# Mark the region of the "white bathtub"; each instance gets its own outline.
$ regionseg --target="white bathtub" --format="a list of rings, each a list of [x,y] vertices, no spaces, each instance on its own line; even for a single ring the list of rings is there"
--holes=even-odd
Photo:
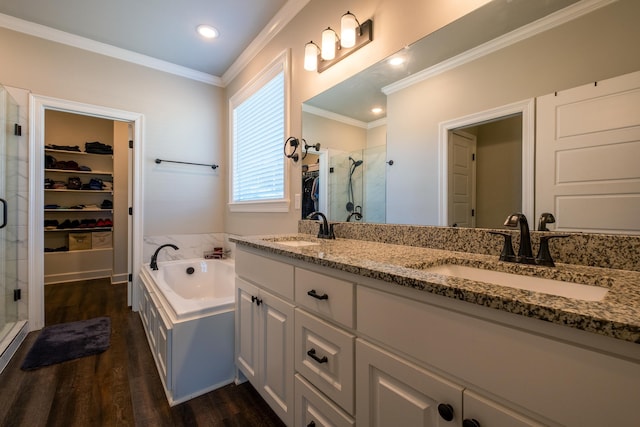
[[[159,270],[152,271],[147,263],[140,272],[138,308],[151,350],[169,402],[172,406],[233,382],[235,376],[234,353],[235,269],[233,260],[212,260],[197,259],[163,262],[158,263]]]
[[[151,270],[148,263],[143,266],[142,277],[151,282],[176,321],[197,317],[207,316],[211,314],[233,310],[235,301],[234,280],[235,273],[233,260],[216,260],[194,259],[162,262],[158,263],[158,270]],[[188,274],[188,270],[193,268],[193,273]]]

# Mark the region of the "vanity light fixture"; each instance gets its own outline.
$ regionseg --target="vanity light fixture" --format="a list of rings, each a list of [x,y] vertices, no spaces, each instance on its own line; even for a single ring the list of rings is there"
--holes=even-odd
[[[321,53],[321,58],[324,60],[330,60],[334,59],[336,55],[337,46],[337,41],[338,37],[335,31],[329,27],[322,32]]]
[[[318,66],[318,57],[320,50],[318,46],[312,41],[310,41],[305,45],[304,60],[304,69],[308,71],[316,71]]]
[[[196,30],[199,35],[207,39],[213,39],[218,37],[219,33],[217,29],[211,26],[203,24],[196,26]]]
[[[304,58],[304,69],[308,71],[314,71],[321,72],[338,62],[368,43],[372,41],[372,20],[370,19],[360,24],[355,15],[348,11],[341,17],[341,33],[340,37],[331,27],[327,27],[322,33],[320,48],[312,40],[305,45]],[[315,54],[315,60],[312,58]]]

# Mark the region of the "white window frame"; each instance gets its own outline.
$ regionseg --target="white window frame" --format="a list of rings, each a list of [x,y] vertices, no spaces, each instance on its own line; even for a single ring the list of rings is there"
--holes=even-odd
[[[231,212],[289,212],[290,207],[289,190],[289,173],[290,165],[283,153],[282,160],[284,164],[283,183],[284,194],[282,199],[247,201],[233,201],[233,189],[235,173],[234,152],[233,112],[235,108],[259,90],[279,73],[284,71],[284,134],[288,136],[290,128],[290,50],[288,49],[280,54],[262,71],[229,99],[229,178],[228,205]],[[256,147],[257,151],[261,147]]]

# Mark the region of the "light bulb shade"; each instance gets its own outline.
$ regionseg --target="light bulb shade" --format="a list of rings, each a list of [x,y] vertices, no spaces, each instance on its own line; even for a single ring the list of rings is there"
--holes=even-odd
[[[312,42],[310,42],[305,45],[304,58],[304,69],[308,71],[316,71],[318,64],[318,49],[317,45]]]
[[[359,27],[359,23],[355,16],[349,12],[347,12],[342,16],[341,21],[341,46],[345,48],[350,48],[355,46],[356,42],[357,32]]]
[[[335,58],[336,50],[336,32],[329,27],[322,32],[321,55],[322,60],[331,60]]]

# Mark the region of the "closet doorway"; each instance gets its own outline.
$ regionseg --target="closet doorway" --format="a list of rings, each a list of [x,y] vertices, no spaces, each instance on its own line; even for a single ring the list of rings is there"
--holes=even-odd
[[[142,157],[142,115],[108,108],[37,96],[32,96],[30,118],[32,122],[30,188],[31,199],[30,218],[35,226],[31,228],[30,265],[29,314],[31,330],[39,329],[44,326],[44,286],[55,286],[55,283],[109,277],[113,283],[128,282],[128,304],[135,307],[137,303],[132,281],[141,263],[142,243],[142,197],[141,193]]]

